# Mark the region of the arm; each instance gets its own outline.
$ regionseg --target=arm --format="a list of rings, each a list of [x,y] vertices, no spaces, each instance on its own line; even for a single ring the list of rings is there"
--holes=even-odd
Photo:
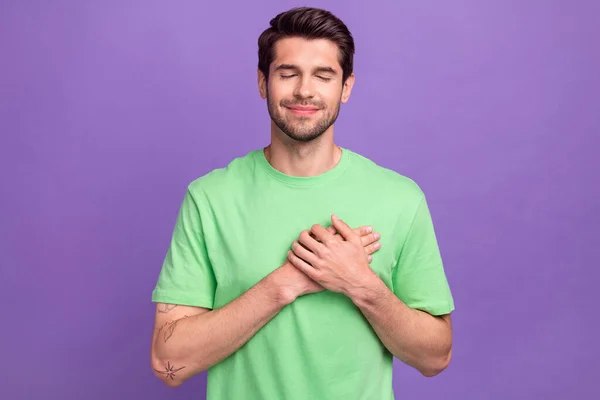
[[[349,293],[348,295],[370,323],[379,338],[389,351],[397,358],[421,372],[425,376],[430,377],[438,374],[446,368],[450,362],[452,349],[452,331],[450,314],[435,316],[419,310],[410,308],[399,299],[376,274],[372,278],[361,288]]]
[[[209,368],[229,356],[243,345],[293,298],[281,282],[288,268],[278,268],[237,298],[224,306],[212,311],[217,283],[205,241],[202,220],[202,207],[205,202],[203,192],[195,186],[188,188],[181,206],[169,248],[152,297],[157,306],[151,348],[151,365],[156,376],[169,386],[178,386],[191,377]]]
[[[205,308],[182,306],[161,303],[157,304],[155,327],[152,340],[151,357],[152,368],[157,376],[169,386],[176,387],[189,378],[205,370],[223,360],[242,346],[286,305],[292,302],[295,296],[291,290],[285,291],[278,279],[285,270],[278,269],[266,277],[239,297],[223,307],[216,310]]]

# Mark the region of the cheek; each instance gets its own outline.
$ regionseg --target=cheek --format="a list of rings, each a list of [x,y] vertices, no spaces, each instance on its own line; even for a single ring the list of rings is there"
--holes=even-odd
[[[341,101],[341,97],[340,93],[330,93],[324,98],[326,103],[329,110],[333,110],[338,107]]]
[[[342,97],[343,93],[343,88],[338,86],[339,85],[330,85],[322,88],[321,92],[324,98],[328,104],[338,104],[340,101]]]
[[[278,105],[280,103],[281,99],[285,97],[284,95],[285,93],[279,85],[272,85],[267,89],[269,90],[268,94],[271,102]]]

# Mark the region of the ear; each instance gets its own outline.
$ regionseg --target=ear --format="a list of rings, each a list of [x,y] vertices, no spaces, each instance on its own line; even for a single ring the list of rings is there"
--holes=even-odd
[[[346,80],[343,85],[342,91],[341,102],[345,104],[346,103],[347,103],[350,97],[355,80],[355,76],[353,72]]]
[[[267,95],[267,81],[265,76],[261,70],[257,68],[258,80],[258,85],[259,93],[262,99],[266,99]]]

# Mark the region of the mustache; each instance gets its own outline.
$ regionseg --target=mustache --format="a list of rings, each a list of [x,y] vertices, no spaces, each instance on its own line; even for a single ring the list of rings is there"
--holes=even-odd
[[[321,102],[295,101],[287,100],[283,100],[279,103],[283,106],[289,108],[294,106],[313,107],[320,109],[325,108],[325,104]]]

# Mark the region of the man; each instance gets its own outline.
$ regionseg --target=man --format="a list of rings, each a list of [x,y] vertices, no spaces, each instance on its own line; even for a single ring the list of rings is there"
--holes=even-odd
[[[451,357],[452,337],[450,315],[454,306],[437,245],[431,217],[423,193],[413,181],[333,143],[334,125],[341,105],[349,100],[355,79],[352,69],[354,42],[344,23],[324,9],[298,8],[278,15],[259,39],[258,91],[266,99],[271,120],[271,142],[266,148],[252,152],[191,182],[183,200],[170,246],[152,298],[157,304],[151,355],[153,372],[169,386],[175,386],[208,369],[207,399],[281,400],[310,399],[392,399],[392,356],[430,377],[444,371]]]

